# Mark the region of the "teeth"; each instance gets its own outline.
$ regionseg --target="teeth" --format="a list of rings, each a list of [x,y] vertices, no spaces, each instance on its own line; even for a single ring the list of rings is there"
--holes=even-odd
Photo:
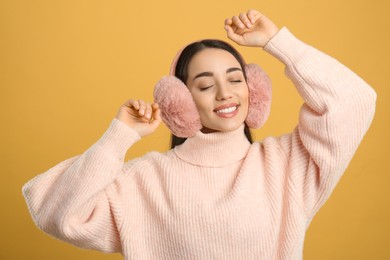
[[[238,108],[235,106],[233,107],[231,107],[219,110],[215,111],[219,114],[220,113],[230,113],[236,110]]]

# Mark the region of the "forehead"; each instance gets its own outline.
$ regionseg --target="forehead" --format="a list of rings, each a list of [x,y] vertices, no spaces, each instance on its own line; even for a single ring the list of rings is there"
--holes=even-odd
[[[225,71],[230,68],[235,67],[241,68],[240,64],[237,60],[231,53],[227,51],[222,49],[212,48],[207,48],[203,50],[194,55],[190,62],[188,66],[188,74],[191,75],[202,72],[210,72]]]

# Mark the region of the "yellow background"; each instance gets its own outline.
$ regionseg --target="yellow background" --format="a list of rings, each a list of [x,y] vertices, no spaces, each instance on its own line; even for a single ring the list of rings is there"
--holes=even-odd
[[[83,152],[103,134],[122,103],[129,98],[140,98],[151,100],[154,84],[167,73],[173,56],[187,42],[202,38],[215,38],[226,39],[223,24],[225,18],[253,8],[262,11],[279,26],[285,25],[299,38],[336,58],[353,70],[373,86],[378,95],[376,116],[372,125],[345,174],[329,200],[314,219],[307,233],[304,249],[304,259],[365,259],[390,259],[390,227],[389,112],[390,84],[389,47],[390,1],[357,0],[351,1],[329,0],[219,1],[201,0],[193,1],[175,0],[111,1],[83,0],[43,1],[1,0],[0,5],[0,112],[1,170],[0,259],[123,259],[119,254],[110,255],[79,249],[45,235],[34,226],[21,193],[22,185],[31,178],[63,160]],[[259,63],[273,78],[273,105],[270,119],[264,128],[254,132],[257,140],[269,135],[279,135],[290,131],[297,122],[298,111],[302,101],[283,73],[283,65],[262,50],[238,47],[248,62]],[[169,131],[162,125],[156,133],[136,144],[127,155],[127,160],[151,150],[166,151],[169,144]]]

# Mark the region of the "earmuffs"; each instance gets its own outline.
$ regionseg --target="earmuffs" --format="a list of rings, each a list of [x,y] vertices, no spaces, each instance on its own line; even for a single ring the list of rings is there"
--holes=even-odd
[[[174,76],[176,65],[183,49],[177,53],[170,69],[170,75],[164,77],[155,85],[154,92],[154,101],[159,104],[162,119],[174,135],[178,137],[182,137],[186,138],[194,136],[198,131],[202,129],[202,125],[198,111],[195,103],[190,92],[185,84],[181,80]],[[263,126],[269,116],[270,110],[272,93],[271,86],[271,81],[267,74],[257,64],[245,64],[245,72],[249,94],[249,103],[248,114],[245,122],[249,128],[257,129]]]

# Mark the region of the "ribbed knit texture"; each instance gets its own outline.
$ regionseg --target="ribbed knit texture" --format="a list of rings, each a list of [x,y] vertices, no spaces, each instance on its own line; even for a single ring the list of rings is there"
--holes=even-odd
[[[265,50],[286,64],[286,74],[293,82],[305,102],[301,110],[298,125],[292,133],[277,137],[272,137],[250,144],[244,136],[243,126],[232,132],[204,134],[200,132],[180,146],[163,154],[152,152],[140,158],[124,162],[127,149],[140,138],[136,132],[117,119],[113,119],[108,129],[98,141],[84,153],[62,162],[28,182],[22,189],[32,216],[38,227],[55,237],[80,247],[100,250],[106,252],[121,252],[127,259],[302,259],[305,233],[314,215],[329,197],[346,168],[372,120],[375,108],[376,94],[364,81],[334,59],[296,39],[286,28],[282,28],[266,45]]]

